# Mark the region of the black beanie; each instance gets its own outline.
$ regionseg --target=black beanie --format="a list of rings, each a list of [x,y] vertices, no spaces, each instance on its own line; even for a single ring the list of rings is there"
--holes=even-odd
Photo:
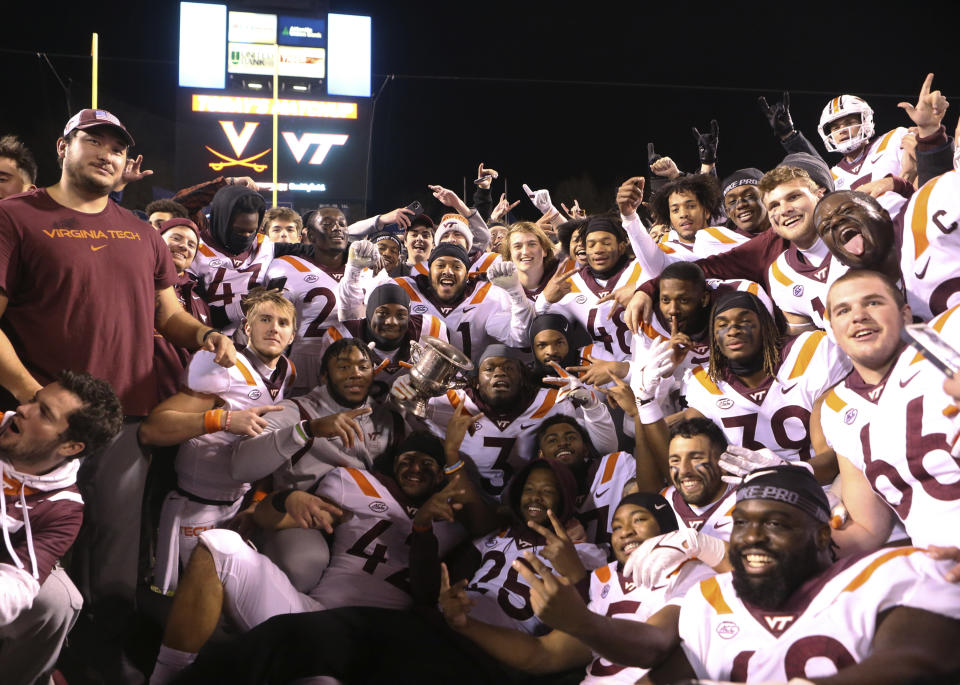
[[[617,507],[627,504],[631,504],[642,507],[648,511],[658,523],[661,535],[678,530],[679,526],[674,512],[664,497],[655,493],[638,492],[626,496],[621,499]]]
[[[450,256],[458,259],[463,262],[467,269],[469,269],[471,262],[465,250],[457,243],[443,243],[435,247],[431,253],[428,260],[428,266],[432,266],[433,262],[439,257],[444,256]]]
[[[745,185],[758,185],[760,180],[763,176],[763,172],[756,168],[746,168],[735,171],[721,181],[722,195],[724,196],[730,191],[737,187]]]
[[[371,291],[366,307],[366,318],[368,322],[372,319],[373,314],[377,307],[386,304],[399,304],[405,307],[409,310],[410,299],[408,294],[402,287],[395,283],[391,282],[381,284]]]
[[[568,319],[560,314],[547,313],[536,316],[531,324],[529,335],[529,343],[532,347],[535,338],[538,333],[544,330],[555,330],[567,337],[570,330],[570,323]]]
[[[714,318],[723,312],[735,308],[743,308],[755,312],[758,316],[762,316],[761,310],[769,314],[761,301],[754,295],[746,291],[735,291],[723,295],[717,302],[713,309],[712,316]]]

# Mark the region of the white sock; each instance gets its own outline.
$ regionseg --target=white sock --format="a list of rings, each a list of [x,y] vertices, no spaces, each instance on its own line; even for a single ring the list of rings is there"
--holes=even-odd
[[[161,645],[153,672],[149,681],[150,685],[165,685],[173,679],[175,675],[192,663],[196,658],[197,654],[178,650],[162,645]]]

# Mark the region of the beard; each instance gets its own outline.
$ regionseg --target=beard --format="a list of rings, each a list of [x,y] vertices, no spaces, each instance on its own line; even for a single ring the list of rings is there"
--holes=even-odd
[[[771,556],[777,561],[777,567],[773,572],[760,576],[754,576],[747,573],[739,549],[730,548],[730,561],[733,568],[733,586],[740,599],[762,609],[773,611],[778,609],[784,605],[797,588],[820,571],[817,548],[812,541],[785,555],[777,554],[763,546],[755,545],[750,546]]]
[[[87,193],[99,195],[108,195],[113,189],[116,179],[108,179],[95,176],[84,168],[86,164],[75,161],[64,159],[64,168],[70,175],[79,189]]]

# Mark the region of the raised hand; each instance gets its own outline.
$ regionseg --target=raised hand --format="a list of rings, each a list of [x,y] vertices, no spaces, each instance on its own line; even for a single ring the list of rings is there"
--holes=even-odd
[[[599,400],[594,390],[589,387],[574,376],[569,374],[555,362],[548,362],[550,366],[557,372],[558,376],[547,376],[543,378],[543,382],[560,387],[560,391],[557,395],[557,403],[568,399],[577,407],[583,407],[588,410],[599,406]]]
[[[115,186],[115,190],[120,190],[130,183],[141,180],[155,173],[151,170],[141,170],[142,163],[143,159],[143,155],[139,155],[135,158],[127,158],[125,167],[120,180]]]
[[[457,511],[463,508],[462,498],[466,495],[467,491],[461,480],[461,473],[456,473],[445,487],[429,498],[418,510],[413,520],[414,525],[421,529],[429,526],[435,521],[444,521],[453,522]]]
[[[728,445],[726,450],[721,454],[718,465],[730,475],[722,475],[721,480],[729,484],[739,485],[744,477],[757,469],[783,465],[791,465],[799,467],[806,467],[812,474],[813,470],[810,465],[800,461],[792,462],[783,459],[767,448],[755,450],[735,445]]]
[[[456,193],[439,185],[427,185],[432,192],[434,197],[444,205],[453,209],[462,214],[466,215],[470,211]]]
[[[372,413],[371,407],[358,408],[310,420],[310,430],[315,437],[332,438],[339,438],[346,448],[353,448],[357,441],[364,442],[363,430],[356,418]]]
[[[774,103],[772,107],[768,104],[764,96],[758,97],[758,103],[762,112],[767,119],[770,126],[776,136],[782,140],[788,137],[794,133],[794,126],[789,108],[790,102],[790,97],[789,92],[784,92],[782,101]]]
[[[679,169],[670,157],[665,157],[660,155],[655,152],[653,143],[648,143],[648,161],[650,170],[653,174],[671,179],[675,178],[680,175]]]
[[[637,585],[649,589],[668,584],[680,564],[690,559],[695,558],[712,567],[718,566],[724,559],[727,548],[721,539],[700,533],[693,529],[683,526],[677,530],[646,540],[632,552],[624,566],[623,576],[632,577]]]
[[[580,207],[577,199],[574,199],[573,205],[569,208],[563,203],[561,203],[561,208],[566,215],[572,220],[574,220],[586,218],[586,212]]]
[[[518,205],[521,204],[519,200],[512,203],[508,201],[506,193],[502,193],[499,201],[491,213],[490,218],[490,222],[500,221],[511,211]]]
[[[624,321],[633,334],[637,334],[642,324],[650,322],[653,310],[653,302],[651,297],[646,293],[641,290],[636,290],[625,307]]]
[[[905,111],[918,128],[918,136],[924,137],[932,134],[938,129],[949,105],[948,101],[939,90],[931,91],[934,74],[928,73],[919,93],[917,104],[913,105],[908,102],[900,102],[897,106]]]
[[[701,164],[712,165],[716,163],[717,159],[718,135],[718,122],[714,119],[710,123],[711,128],[710,132],[701,134],[696,127],[692,127],[693,135],[697,141],[699,157]]]
[[[461,400],[458,404],[452,416],[447,425],[446,433],[444,442],[446,451],[449,455],[458,451],[468,431],[473,434],[475,423],[485,416],[481,411],[475,415],[471,415],[467,410],[465,402]]]
[[[656,395],[656,391],[662,379],[672,374],[676,367],[676,361],[673,348],[669,340],[660,340],[651,347],[647,360],[638,372],[638,381],[640,388],[640,399],[651,399]]]
[[[652,169],[653,165],[662,157],[655,151],[655,147],[653,142],[648,142],[647,146],[648,162],[648,166]]]
[[[527,521],[528,526],[545,538],[545,543],[539,554],[544,558],[547,559],[558,573],[575,583],[586,577],[587,573],[564,526],[558,520],[550,508],[547,513],[553,530],[551,530],[533,521]]]
[[[636,398],[630,386],[618,377],[613,376],[613,386],[609,388],[599,388],[607,396],[609,405],[613,408],[620,407],[626,415],[632,418],[638,415],[638,409],[636,403]]]
[[[449,572],[445,563],[441,563],[440,595],[438,599],[439,607],[448,625],[455,630],[463,629],[467,624],[469,612],[475,603],[466,594],[467,579],[462,579],[452,586],[450,584]]]
[[[548,302],[555,303],[559,302],[564,296],[571,292],[573,284],[570,280],[573,275],[577,273],[578,269],[574,260],[568,258],[559,266],[542,291],[543,296]]]
[[[552,211],[556,211],[552,204],[550,194],[548,189],[533,190],[525,183],[521,186],[535,207],[541,211],[541,213],[546,215]]]
[[[641,176],[635,176],[624,181],[618,189],[616,197],[616,203],[622,216],[627,217],[631,216],[636,213],[637,209],[642,203],[645,184],[645,179]]]
[[[555,575],[533,552],[527,551],[522,559],[518,559],[513,562],[513,567],[524,579],[530,587],[530,600],[533,611],[541,621],[553,628],[574,634],[589,612],[578,592],[570,580],[561,575]]]
[[[262,416],[263,414],[283,410],[283,406],[272,405],[240,410],[233,410],[229,412],[229,424],[225,430],[232,434],[253,437],[260,434],[266,429],[267,421]]]
[[[584,358],[585,364],[567,367],[567,371],[578,376],[583,383],[599,387],[611,382],[615,377],[624,377],[629,370],[629,362],[624,362],[597,360],[588,354]]]
[[[365,268],[373,268],[379,265],[380,259],[379,251],[374,243],[368,240],[359,240],[351,243],[348,252],[348,258],[347,262],[348,266],[354,267],[358,270]]]
[[[485,168],[483,163],[481,162],[478,168],[477,177],[474,182],[478,186],[482,188],[489,189],[494,179],[498,178],[499,175],[497,171],[491,168]]]
[[[406,229],[411,223],[415,213],[407,207],[401,207],[393,210],[380,216],[380,223],[383,225],[395,224],[401,229]]]

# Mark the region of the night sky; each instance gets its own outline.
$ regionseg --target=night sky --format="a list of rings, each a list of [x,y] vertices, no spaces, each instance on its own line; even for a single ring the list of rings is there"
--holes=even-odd
[[[896,11],[878,8],[882,3],[855,3],[840,10],[818,3],[796,3],[760,10],[761,3],[633,3],[637,10],[609,9],[608,3],[487,3],[388,3],[332,1],[330,11],[372,15],[374,90],[392,73],[376,104],[368,209],[376,213],[420,199],[435,216],[441,213],[425,186],[437,182],[459,191],[474,178],[480,160],[502,172],[493,192],[497,197],[507,180],[511,199],[521,199],[521,183],[550,188],[557,205],[577,197],[589,211],[611,208],[616,185],[630,175],[647,173],[646,144],[651,141],[688,171],[698,164],[691,125],[705,129],[714,117],[720,124],[719,175],[745,166],[772,167],[783,156],[755,102],[761,93],[771,100],[791,89],[794,123],[820,148],[815,125],[827,99],[846,91],[866,97],[874,108],[878,133],[910,122],[895,103],[915,96],[928,70],[937,73],[934,85],[950,97],[960,75],[950,49],[958,13],[913,17],[901,2]],[[152,198],[152,186],[173,190],[205,179],[175,179],[171,152],[175,130],[177,2],[111,3],[9,26],[2,50],[5,105],[0,113],[0,133],[17,133],[34,149],[41,167],[40,183],[47,186],[58,178],[53,145],[68,116],[89,103],[89,42],[92,31],[101,33],[100,105],[118,114],[137,138],[137,150],[157,175],[130,190],[123,204],[141,207]],[[307,14],[317,4],[304,0],[290,3],[232,3],[231,7]],[[36,53],[44,52],[69,88],[69,101],[52,70]],[[525,199],[517,211],[532,219],[539,214]],[[952,134],[960,107],[956,102],[946,119]]]

